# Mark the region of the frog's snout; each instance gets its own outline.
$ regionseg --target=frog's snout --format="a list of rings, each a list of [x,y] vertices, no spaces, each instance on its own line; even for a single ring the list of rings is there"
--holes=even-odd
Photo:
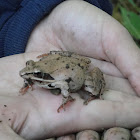
[[[25,71],[24,73],[22,69],[19,73],[20,76],[23,77],[24,77],[25,73]]]

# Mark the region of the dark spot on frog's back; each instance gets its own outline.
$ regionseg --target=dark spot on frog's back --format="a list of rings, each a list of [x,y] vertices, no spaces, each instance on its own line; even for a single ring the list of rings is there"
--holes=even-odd
[[[82,68],[83,70],[84,68],[85,67],[79,64],[81,63],[78,63],[78,66]]]
[[[70,68],[69,67],[68,63],[67,65],[66,63],[66,69]]]
[[[64,81],[68,82],[66,83],[70,83],[72,80],[70,77]]]
[[[46,73],[43,74],[43,79],[50,80],[54,80],[54,79],[53,76],[52,78],[50,74]]]

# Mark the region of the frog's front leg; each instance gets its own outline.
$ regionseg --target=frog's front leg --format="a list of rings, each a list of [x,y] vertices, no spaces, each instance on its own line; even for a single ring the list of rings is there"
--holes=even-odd
[[[45,53],[41,55],[37,56],[37,58],[45,58],[49,55],[53,55],[57,54],[63,56],[69,57],[72,56],[73,52],[63,51],[50,51],[50,53]]]
[[[92,71],[87,74],[85,80],[85,84],[84,82],[85,87],[84,89],[90,93],[92,93],[89,95],[91,95],[84,103],[84,104],[88,104],[88,102],[94,99],[99,97],[101,100],[101,96],[104,91],[105,87],[105,81],[103,75],[103,74],[99,68],[95,67]]]
[[[58,54],[62,56],[69,57],[71,57],[74,53],[73,52],[65,51],[50,51],[50,54],[54,55],[52,54]]]
[[[68,91],[69,89],[68,83],[65,81],[58,81],[51,83],[50,87],[51,86],[54,88],[59,88],[61,91],[62,97],[63,95],[62,103],[58,109],[57,110],[58,114],[60,111],[60,109],[64,109],[65,111],[65,106],[71,102],[75,100],[76,99],[74,99],[70,96]]]
[[[50,54],[47,53],[45,53],[36,57],[40,59],[46,57]]]
[[[26,93],[29,88],[31,88],[33,91],[33,82],[30,80],[32,79],[28,80],[24,80],[24,84],[22,88],[21,88],[19,92],[23,95]]]

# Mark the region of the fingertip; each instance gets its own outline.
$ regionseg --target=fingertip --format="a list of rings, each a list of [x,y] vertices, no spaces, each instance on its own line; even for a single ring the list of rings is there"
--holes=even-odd
[[[136,92],[139,97],[140,95],[140,69],[138,72],[138,70],[134,72],[132,72],[132,73],[128,78],[132,86],[132,89],[133,87]]]
[[[82,132],[77,133],[76,138],[76,140],[99,140],[100,138],[99,134],[95,131],[93,130],[83,130],[85,131],[80,131]]]
[[[134,88],[138,96],[140,96],[140,83],[137,83],[139,84],[134,87]]]

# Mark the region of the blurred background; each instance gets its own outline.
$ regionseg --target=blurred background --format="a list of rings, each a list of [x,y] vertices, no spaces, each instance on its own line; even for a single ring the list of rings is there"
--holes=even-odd
[[[140,49],[140,0],[111,0],[111,1],[113,5],[114,10],[113,11],[113,17],[119,21],[119,22],[125,26],[132,36],[135,41],[139,47]]]

